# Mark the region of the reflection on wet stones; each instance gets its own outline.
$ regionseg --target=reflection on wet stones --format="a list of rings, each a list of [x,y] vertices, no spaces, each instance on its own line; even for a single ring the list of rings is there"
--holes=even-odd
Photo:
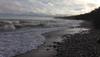
[[[79,33],[72,35],[69,37],[69,35],[65,34],[67,35],[63,35],[64,39],[62,43],[58,44],[57,45],[57,50],[56,48],[57,53],[56,57],[97,57],[96,48],[96,41],[97,35],[95,38],[95,33],[91,32],[93,33],[83,34]]]

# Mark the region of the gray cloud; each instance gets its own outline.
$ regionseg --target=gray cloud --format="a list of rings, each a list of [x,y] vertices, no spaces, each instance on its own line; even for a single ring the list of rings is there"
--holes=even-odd
[[[72,13],[75,14],[79,14],[88,12],[99,6],[100,5],[96,4],[96,2],[93,2],[96,0],[0,0],[0,13],[12,13],[19,14],[31,12],[36,13],[43,13],[55,15],[57,14],[61,14],[72,15]]]

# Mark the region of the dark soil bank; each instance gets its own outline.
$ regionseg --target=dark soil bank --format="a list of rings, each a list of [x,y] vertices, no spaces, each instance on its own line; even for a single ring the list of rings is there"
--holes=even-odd
[[[88,33],[84,33],[86,34],[79,33],[72,35],[67,35],[67,34],[63,36],[64,39],[62,43],[55,43],[57,44],[57,48],[56,51],[57,49],[57,53],[56,57],[99,57],[100,53],[100,47],[99,49],[100,45],[99,40],[98,42],[96,41],[100,38],[99,34],[100,36],[100,31],[92,30]]]

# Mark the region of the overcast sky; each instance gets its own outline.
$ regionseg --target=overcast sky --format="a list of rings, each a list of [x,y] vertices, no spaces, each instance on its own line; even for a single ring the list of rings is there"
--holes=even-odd
[[[10,13],[19,14],[31,12],[36,13],[42,13],[56,15],[57,14],[68,15],[81,14],[86,13],[100,6],[100,0],[0,0],[0,13]]]

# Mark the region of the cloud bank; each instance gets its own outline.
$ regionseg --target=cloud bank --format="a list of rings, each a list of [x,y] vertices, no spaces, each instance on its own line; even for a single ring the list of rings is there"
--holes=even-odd
[[[72,15],[81,14],[89,12],[94,9],[100,6],[99,2],[100,4],[100,1],[98,0],[0,0],[0,13],[9,13],[20,14],[33,12],[34,13],[40,13],[54,15]]]

